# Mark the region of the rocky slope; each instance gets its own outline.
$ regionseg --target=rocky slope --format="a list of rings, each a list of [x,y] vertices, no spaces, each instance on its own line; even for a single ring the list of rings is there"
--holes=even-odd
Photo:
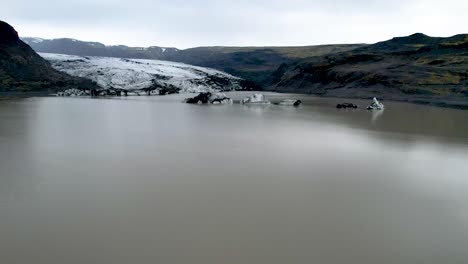
[[[71,39],[59,39],[49,40],[37,38],[24,38],[22,39],[38,52],[54,53],[83,56],[97,56],[123,58],[148,59],[152,59],[179,62],[205,67],[214,68],[245,79],[253,81],[252,86],[258,89],[271,83],[272,79],[272,74],[282,63],[291,63],[299,59],[351,50],[365,45],[331,45],[296,47],[201,47],[182,50],[174,48],[150,47],[146,48],[138,47],[116,46],[106,46],[100,43],[94,42],[87,42]]]
[[[245,85],[245,81],[241,79],[217,70],[173,62],[153,60],[131,59],[125,59],[117,58],[67,55],[44,53],[40,53],[41,56],[51,62],[54,68],[74,76],[83,77],[92,80],[104,88],[109,89],[113,88],[127,90],[152,89],[180,90],[180,92],[204,92],[216,90],[248,90],[249,87]]]
[[[383,97],[387,99],[392,99],[410,101],[418,101],[437,104],[466,105],[468,101],[468,35],[459,35],[448,38],[435,38],[420,34],[416,34],[406,37],[402,37],[359,48],[351,51],[313,57],[280,67],[275,73],[275,77],[269,89],[274,91],[318,94],[320,95],[346,97]]]
[[[328,45],[297,47],[203,47],[181,50],[175,55],[168,56],[168,60],[178,61],[190,64],[214,68],[218,69],[254,82],[259,88],[267,87],[273,78],[273,74],[278,67],[285,63],[291,63],[297,60],[313,56],[317,56],[355,49],[364,45],[357,44],[355,45]]]
[[[84,88],[97,87],[91,81],[84,79],[70,76],[64,73],[59,72],[52,68],[50,64],[35,52],[29,46],[19,39],[18,34],[10,25],[0,20],[0,92],[21,92],[36,91],[44,92],[61,90],[71,88]]]

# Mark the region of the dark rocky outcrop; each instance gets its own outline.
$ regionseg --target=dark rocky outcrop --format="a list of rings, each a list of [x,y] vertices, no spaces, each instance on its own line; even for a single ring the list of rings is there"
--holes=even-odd
[[[18,34],[12,26],[0,20],[0,92],[27,92],[31,91],[38,92],[52,92],[74,88],[83,89],[88,89],[98,87],[92,82],[82,78],[75,77],[59,72],[52,68],[50,64],[36,53],[32,48],[19,39]]]
[[[19,43],[20,41],[18,34],[14,29],[13,27],[12,27],[8,24],[2,21],[0,21],[0,37],[1,35],[0,41],[0,45],[14,45]]]

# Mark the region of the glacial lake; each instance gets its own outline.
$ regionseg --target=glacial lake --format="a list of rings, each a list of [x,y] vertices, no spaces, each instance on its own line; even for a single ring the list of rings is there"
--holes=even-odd
[[[188,95],[96,99],[86,98],[36,98],[0,101],[0,263],[31,264],[138,264],[143,263],[186,264],[298,264],[309,263],[332,264],[468,264],[468,111],[383,101],[388,109],[382,112],[336,109],[335,104],[349,101],[365,107],[370,101],[319,98],[299,95],[267,94],[267,99],[278,101],[284,98],[300,98],[304,103],[301,107],[224,105],[188,105],[180,102]],[[231,93],[232,97],[240,100],[246,93]]]

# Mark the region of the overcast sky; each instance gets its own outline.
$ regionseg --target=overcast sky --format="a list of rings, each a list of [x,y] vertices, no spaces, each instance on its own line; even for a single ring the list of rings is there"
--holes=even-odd
[[[0,19],[12,24],[22,36],[53,38],[67,37],[90,41],[97,41],[106,44],[123,44],[133,46],[165,46],[182,48],[219,45],[226,46],[287,46],[344,43],[371,43],[418,32],[434,36],[448,36],[460,33],[468,33],[468,0],[267,0],[235,0],[231,1],[217,0],[25,0],[0,0]]]

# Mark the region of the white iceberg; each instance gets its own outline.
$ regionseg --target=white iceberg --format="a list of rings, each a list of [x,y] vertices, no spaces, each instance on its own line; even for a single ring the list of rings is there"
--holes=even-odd
[[[265,99],[264,95],[260,94],[254,94],[250,96],[245,98],[240,101],[241,104],[270,104],[270,101],[269,101]]]
[[[373,101],[371,105],[366,108],[369,110],[383,110],[385,109],[384,105],[377,100],[377,98],[373,98]]]

